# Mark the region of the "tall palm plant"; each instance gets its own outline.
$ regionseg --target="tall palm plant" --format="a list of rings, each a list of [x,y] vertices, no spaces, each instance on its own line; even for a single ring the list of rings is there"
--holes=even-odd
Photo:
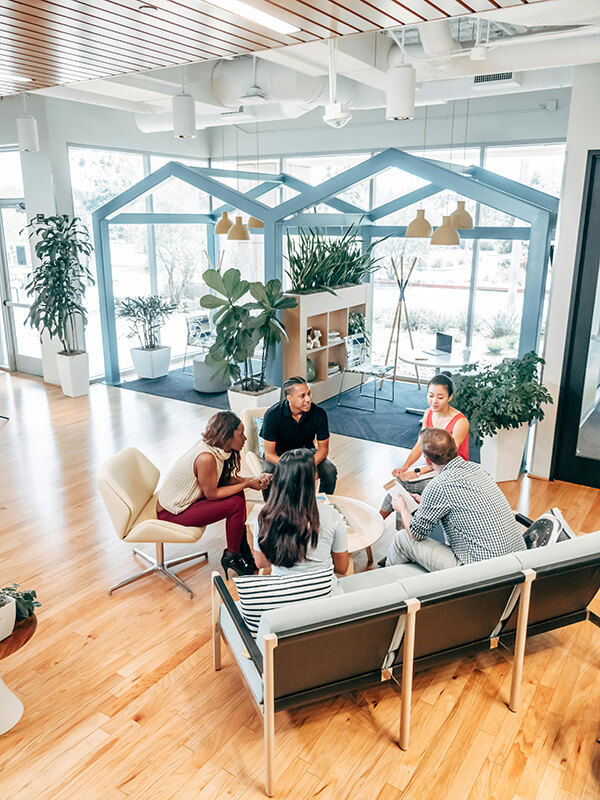
[[[35,252],[39,262],[34,268],[25,287],[28,295],[34,297],[26,321],[41,334],[45,329],[49,335],[60,340],[65,354],[70,355],[81,352],[77,323],[78,317],[84,327],[87,322],[87,313],[82,301],[87,286],[94,283],[92,273],[82,260],[91,254],[92,248],[87,227],[78,218],[65,215],[46,216],[39,214],[27,224],[30,238],[36,236]]]

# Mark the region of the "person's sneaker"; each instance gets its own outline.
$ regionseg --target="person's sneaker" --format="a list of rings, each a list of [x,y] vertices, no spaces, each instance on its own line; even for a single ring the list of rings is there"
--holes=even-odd
[[[378,566],[382,568],[386,567],[387,563],[387,556],[386,556],[377,561]]]

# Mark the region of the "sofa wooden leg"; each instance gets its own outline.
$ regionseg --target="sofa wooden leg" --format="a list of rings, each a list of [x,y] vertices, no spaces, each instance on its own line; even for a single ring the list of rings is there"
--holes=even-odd
[[[216,571],[212,573],[212,615],[213,637],[213,663],[215,671],[221,670],[221,635],[219,618],[220,616],[220,608],[221,602],[219,594],[214,583],[214,578],[220,574]]]
[[[535,571],[530,569],[525,569],[523,572],[525,576],[525,580],[523,584],[519,601],[519,606],[513,662],[509,707],[511,711],[517,712],[520,701],[520,692],[522,676],[524,655],[527,635],[527,629],[532,583],[536,576]]]
[[[270,797],[274,795],[274,773],[275,769],[274,758],[274,738],[275,730],[274,697],[274,663],[273,652],[277,644],[277,638],[275,634],[266,634],[264,638],[263,669],[263,689],[264,693],[263,704],[264,728],[265,770],[265,793]]]
[[[406,601],[407,609],[404,637],[402,672],[401,705],[401,711],[399,743],[401,749],[407,750],[409,742],[410,720],[413,672],[416,614],[420,607],[420,601],[414,598]]]

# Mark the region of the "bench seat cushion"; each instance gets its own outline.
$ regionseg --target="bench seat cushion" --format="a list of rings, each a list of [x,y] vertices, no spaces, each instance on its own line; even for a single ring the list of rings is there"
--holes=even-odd
[[[427,570],[415,563],[405,563],[384,568],[368,570],[344,577],[339,580],[339,586],[344,593],[348,593],[385,585],[406,578],[417,576],[422,576],[427,574]]]

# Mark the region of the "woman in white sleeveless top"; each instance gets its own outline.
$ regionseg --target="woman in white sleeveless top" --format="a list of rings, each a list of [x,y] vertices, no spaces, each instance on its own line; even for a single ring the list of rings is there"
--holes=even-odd
[[[240,453],[246,440],[243,423],[233,412],[221,411],[211,417],[201,439],[174,463],[158,493],[157,516],[161,519],[192,527],[199,527],[224,519],[226,523],[227,548],[223,552],[221,563],[226,573],[231,569],[238,574],[251,574],[256,568],[251,550],[245,536],[246,507],[244,489],[249,488],[260,490],[267,487],[272,477],[264,473],[257,478],[246,478],[239,475],[240,463]]]

